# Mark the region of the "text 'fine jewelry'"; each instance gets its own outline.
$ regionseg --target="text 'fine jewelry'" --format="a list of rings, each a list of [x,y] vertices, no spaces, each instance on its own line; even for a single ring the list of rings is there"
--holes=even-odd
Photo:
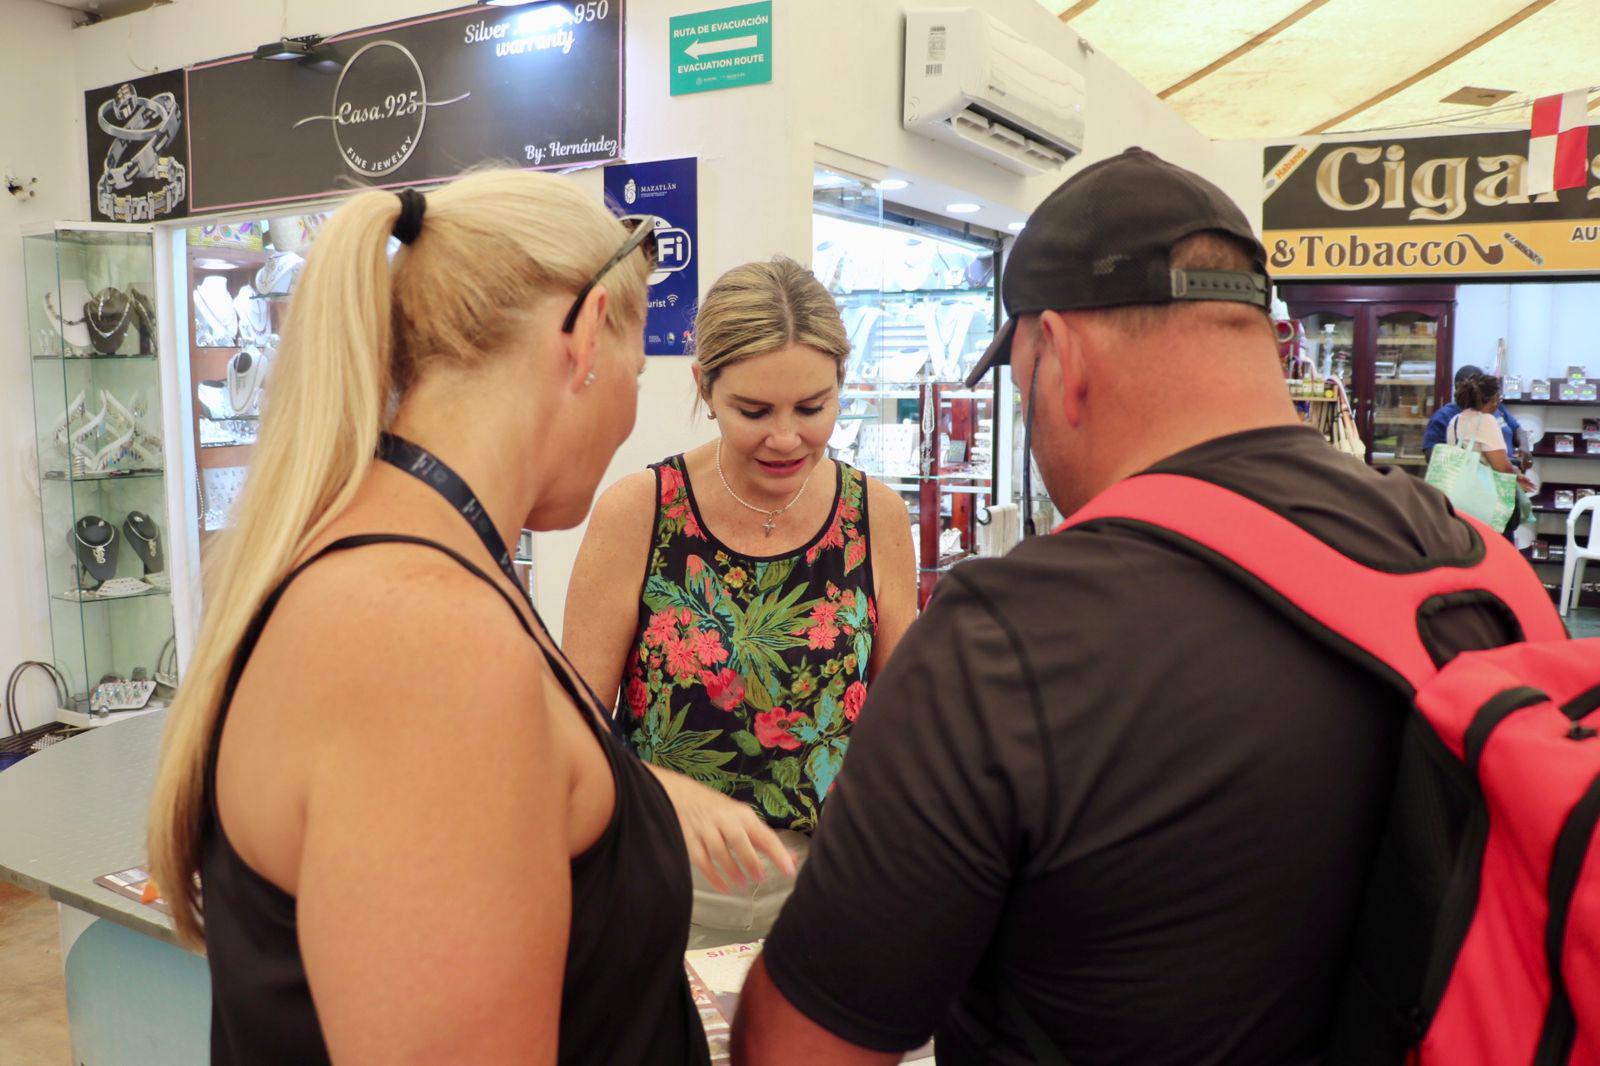
[[[770,537],[775,529],[777,518],[793,506],[803,494],[820,463],[815,464],[800,487],[790,501],[781,508],[770,510],[753,505],[743,499],[731,488],[723,472],[721,461],[721,440],[717,443],[716,460],[717,471],[724,487],[733,499],[746,508],[766,516],[763,526],[765,536]]]

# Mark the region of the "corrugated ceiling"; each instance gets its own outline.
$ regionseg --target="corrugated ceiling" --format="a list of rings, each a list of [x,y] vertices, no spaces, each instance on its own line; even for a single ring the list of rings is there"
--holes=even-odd
[[[1100,51],[1170,103],[1190,123],[1214,139],[1288,138],[1323,132],[1355,132],[1399,124],[1433,122],[1511,128],[1527,125],[1526,103],[1537,96],[1600,85],[1600,0],[1039,0]],[[1444,98],[1468,86],[1514,93],[1494,109],[1442,102]]]

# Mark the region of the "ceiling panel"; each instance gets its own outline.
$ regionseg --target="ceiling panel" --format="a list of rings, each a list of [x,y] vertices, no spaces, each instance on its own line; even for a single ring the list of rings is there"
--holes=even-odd
[[[1244,4],[1175,3],[1170,0],[1101,0],[1071,21],[1072,28],[1139,81],[1158,93],[1186,78],[1299,8],[1306,0],[1259,0]]]
[[[1372,111],[1350,118],[1340,129],[1360,129],[1399,123],[1418,122],[1448,116],[1466,124],[1526,127],[1529,117],[1526,101],[1532,98],[1600,84],[1600,5],[1594,0],[1558,0],[1554,4],[1466,56],[1394,96]],[[1441,103],[1442,99],[1466,85],[1513,90],[1517,94],[1505,103],[1525,105],[1513,110],[1485,114],[1485,108],[1458,107]]]
[[[1333,127],[1347,131],[1429,120],[1512,127],[1526,123],[1526,108],[1486,114],[1483,108],[1443,104],[1441,99],[1468,85],[1513,91],[1511,102],[1600,83],[1600,0],[1277,0],[1231,3],[1173,0],[1040,0],[1051,12],[1071,14],[1070,26],[1157,95],[1200,72],[1205,74],[1171,95],[1168,102],[1191,124],[1215,139],[1299,137],[1361,105],[1370,104]],[[1448,57],[1518,16],[1523,19],[1457,58]],[[1371,102],[1444,59],[1446,66],[1376,102]],[[1287,19],[1294,20],[1262,40],[1250,42]],[[1244,53],[1218,66],[1218,60],[1244,45]]]
[[[1526,0],[1413,0],[1401,3],[1366,0],[1334,0],[1256,49],[1170,99],[1186,118],[1213,137],[1224,139],[1298,135],[1367,100],[1490,29],[1523,6]]]

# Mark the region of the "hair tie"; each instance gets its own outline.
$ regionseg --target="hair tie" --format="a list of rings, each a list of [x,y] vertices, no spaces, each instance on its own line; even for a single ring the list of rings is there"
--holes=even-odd
[[[408,245],[414,242],[420,232],[426,208],[426,197],[414,188],[400,190],[397,195],[401,203],[401,209],[391,234],[403,244]]]

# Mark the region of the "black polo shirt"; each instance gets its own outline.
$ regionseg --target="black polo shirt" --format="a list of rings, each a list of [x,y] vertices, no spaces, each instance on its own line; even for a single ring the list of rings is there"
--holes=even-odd
[[[1223,572],[1133,527],[1106,525],[1029,540],[1005,559],[973,561],[951,572],[871,690],[796,891],[765,948],[771,978],[795,1006],[830,1031],[865,1048],[910,1050],[935,1033],[940,1064],[1033,1062],[1016,1034],[1000,1031],[992,989],[1003,980],[1073,1066],[1317,1063],[1323,1050],[1363,883],[1385,812],[1406,705],[1395,691],[1321,644]],[[1232,435],[1193,448],[1151,469],[1209,479],[1262,501],[1358,561],[1388,565],[1466,554],[1473,542],[1439,494],[1405,473],[1381,474],[1330,449],[1313,430],[1289,426]],[[1446,621],[1447,639],[1459,650],[1499,645],[1509,638],[1494,617],[1463,608]]]

